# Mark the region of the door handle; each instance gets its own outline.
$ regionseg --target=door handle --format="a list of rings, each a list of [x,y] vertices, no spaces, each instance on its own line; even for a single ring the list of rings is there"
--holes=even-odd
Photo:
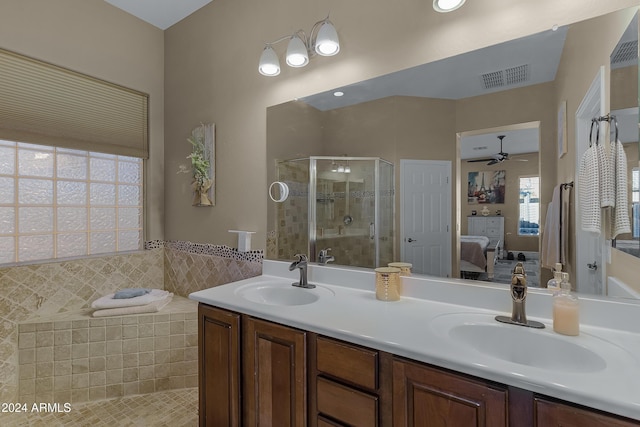
[[[598,269],[598,267],[596,261],[593,262],[595,263],[588,263],[587,265],[588,269],[594,271]]]
[[[407,238],[406,241],[410,243],[412,242],[416,242],[417,240],[411,238]]]

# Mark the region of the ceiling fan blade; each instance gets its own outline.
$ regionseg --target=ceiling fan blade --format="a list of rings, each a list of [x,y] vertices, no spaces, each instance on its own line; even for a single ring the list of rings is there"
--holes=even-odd
[[[496,164],[500,162],[500,160],[494,159],[490,159],[492,160],[488,162],[487,165],[492,165]]]
[[[485,162],[495,160],[494,158],[484,158],[482,159],[475,159],[467,160],[467,162]]]

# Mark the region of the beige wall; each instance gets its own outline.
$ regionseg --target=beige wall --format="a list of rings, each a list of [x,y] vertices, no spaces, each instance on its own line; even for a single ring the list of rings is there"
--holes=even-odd
[[[507,8],[501,0],[470,2],[454,13],[442,14],[435,13],[430,2],[399,1],[313,2],[283,1],[274,6],[257,0],[242,1],[218,0],[165,31],[166,121],[166,232],[168,238],[234,244],[235,238],[226,231],[239,228],[257,231],[256,246],[264,247],[267,226],[266,117],[266,107],[325,90],[549,29],[555,24],[563,25],[636,4],[634,0],[607,2],[594,0],[536,1],[521,0],[510,2]],[[284,66],[279,77],[269,79],[257,73],[257,63],[264,44],[301,27],[307,31],[316,20],[323,18],[329,9],[342,41],[340,55],[328,58],[314,58],[305,69],[291,69]],[[217,205],[212,208],[191,208],[188,177],[174,173],[190,151],[186,139],[191,129],[202,121],[214,121],[217,125]],[[283,43],[275,48],[281,53],[287,47]]]
[[[150,138],[150,158],[146,166],[146,195],[147,199],[146,240],[164,238],[164,65],[164,36],[161,30],[141,21],[101,0],[3,0],[0,15],[0,47],[80,72],[149,94],[150,110],[149,134]]]

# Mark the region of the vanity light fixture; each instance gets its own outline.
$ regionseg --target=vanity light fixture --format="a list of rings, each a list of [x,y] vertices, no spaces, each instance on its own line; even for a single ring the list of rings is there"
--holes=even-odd
[[[291,35],[282,37],[270,43],[267,43],[261,55],[258,67],[260,74],[267,76],[277,76],[280,72],[280,64],[276,53],[273,48],[274,45],[285,40],[289,40],[286,52],[286,63],[292,67],[303,67],[308,64],[310,58],[317,54],[321,56],[332,56],[337,54],[340,50],[340,45],[336,29],[327,16],[324,20],[319,21],[314,24],[308,37],[303,30],[297,30]]]
[[[453,11],[459,8],[464,4],[466,0],[434,0],[433,4],[433,8],[438,12],[444,13]]]

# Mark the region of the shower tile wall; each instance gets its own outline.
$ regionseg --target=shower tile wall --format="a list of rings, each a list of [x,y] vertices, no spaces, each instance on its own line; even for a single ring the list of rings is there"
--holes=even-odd
[[[309,168],[308,164],[288,163],[279,168],[279,180],[287,183],[289,187],[289,196],[287,200],[277,204],[277,214],[276,235],[268,247],[268,252],[278,254],[272,259],[293,259],[294,255],[300,253],[308,253],[308,222],[309,218],[308,205],[308,194]]]

